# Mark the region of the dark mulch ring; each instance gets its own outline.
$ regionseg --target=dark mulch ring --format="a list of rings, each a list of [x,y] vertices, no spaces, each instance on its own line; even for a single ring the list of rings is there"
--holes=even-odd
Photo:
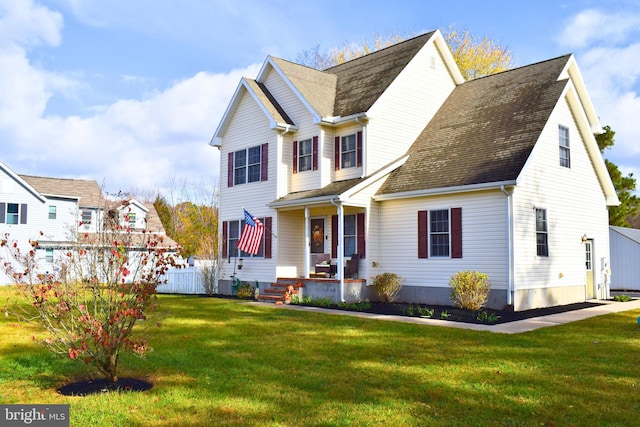
[[[434,319],[467,323],[484,324],[499,324],[536,317],[582,309],[602,305],[601,303],[587,302],[515,312],[511,310],[497,310],[486,308],[476,311],[465,310],[450,306],[414,304],[404,303],[381,303],[373,302],[369,308],[364,304],[353,304],[346,306],[340,306],[334,305],[326,308],[369,313],[402,316],[427,318]]]
[[[117,382],[109,382],[105,379],[98,379],[81,381],[72,383],[59,388],[58,392],[63,395],[68,396],[84,396],[92,394],[104,393],[116,391],[126,391],[137,392],[149,390],[153,387],[153,384],[143,380],[134,378],[119,378]]]

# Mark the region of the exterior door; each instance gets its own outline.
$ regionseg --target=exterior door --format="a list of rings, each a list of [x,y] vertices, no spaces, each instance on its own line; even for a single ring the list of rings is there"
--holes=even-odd
[[[310,252],[313,254],[318,254],[325,253],[325,218],[313,218],[310,220],[311,234],[311,248]]]
[[[588,239],[585,243],[585,255],[586,277],[586,295],[587,299],[591,299],[595,298],[594,278],[593,251],[593,239]]]

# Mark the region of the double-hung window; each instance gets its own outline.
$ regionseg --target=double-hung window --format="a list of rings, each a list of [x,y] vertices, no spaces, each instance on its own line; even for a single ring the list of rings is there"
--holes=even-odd
[[[228,153],[227,174],[227,186],[231,187],[242,184],[265,181],[268,181],[268,143],[263,144],[236,151],[232,151]]]
[[[136,224],[136,214],[135,212],[132,212],[128,213],[128,226],[131,228],[135,228]]]
[[[566,126],[559,125],[559,152],[560,166],[570,168],[570,149],[569,130]]]
[[[443,210],[433,210],[429,212],[430,220],[430,252],[432,257],[448,257],[450,253],[450,238],[449,215],[449,209]]]
[[[83,210],[81,214],[82,222],[84,224],[91,224],[92,220],[92,214],[91,210]]]
[[[453,259],[462,258],[462,208],[458,207],[453,207],[449,209],[419,210],[418,212],[418,258],[425,259],[432,257],[449,258]]]
[[[350,215],[344,215],[344,247],[343,256],[350,256],[355,253],[357,253],[357,230],[356,217],[355,213]]]
[[[298,165],[298,172],[307,171],[312,170],[313,162],[313,150],[312,139],[307,139],[305,140],[298,141],[298,157],[297,161]]]
[[[237,249],[237,245],[241,235],[244,224],[244,220],[228,221],[228,230],[227,237],[229,258],[242,257],[242,258],[259,257],[264,257],[265,237],[263,236],[258,254],[254,255],[246,253]],[[265,222],[265,218],[258,218],[264,225]],[[264,233],[268,232],[266,229]]]
[[[340,154],[341,164],[341,168],[347,168],[356,167],[357,163],[357,142],[356,133],[351,135],[341,137]]]
[[[52,205],[50,207],[49,205],[48,219],[55,220],[57,216],[57,210],[56,206]]]
[[[6,223],[9,224],[19,224],[19,204],[13,203],[8,203],[7,206]]]
[[[536,240],[537,256],[548,257],[549,253],[548,242],[548,229],[546,209],[536,208]]]
[[[46,248],[45,253],[45,261],[48,263],[52,263],[54,259],[54,249],[52,248]]]

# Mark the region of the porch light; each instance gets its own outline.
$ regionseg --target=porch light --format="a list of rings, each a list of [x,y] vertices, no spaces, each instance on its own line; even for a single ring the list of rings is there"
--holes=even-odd
[[[583,236],[581,238],[582,243],[586,243],[586,242],[588,239],[587,235],[585,234],[583,234]]]
[[[243,258],[239,258],[237,268],[238,266],[238,270],[241,270],[243,267]]]

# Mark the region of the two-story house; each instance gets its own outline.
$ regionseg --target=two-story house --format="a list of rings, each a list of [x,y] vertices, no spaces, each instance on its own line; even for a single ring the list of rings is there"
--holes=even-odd
[[[609,254],[607,207],[619,203],[594,137],[602,129],[572,54],[465,82],[440,31],[434,31],[322,71],[268,56],[255,80],[243,77],[211,141],[221,154],[220,218],[221,254],[227,261],[221,292],[236,278],[265,285],[291,277],[324,288],[335,301],[351,301],[373,296],[367,288],[368,277],[384,272],[394,272],[405,278],[399,300],[418,303],[450,304],[448,279],[458,271],[475,270],[488,274],[492,286],[487,306],[497,308],[510,306],[517,310],[570,303],[606,297],[606,277],[600,269]],[[266,224],[262,249],[256,256],[238,252],[236,245],[242,229],[243,208]],[[317,278],[315,264],[321,254],[329,254],[332,266],[329,277]],[[343,267],[355,259],[357,275]],[[242,271],[234,268],[242,258]]]
[[[130,245],[135,250],[144,250],[143,239],[143,232],[152,232],[163,236],[163,244],[167,248],[177,249],[177,244],[167,236],[153,205],[148,206],[136,200],[129,200],[126,205],[105,199],[97,182],[93,180],[67,179],[25,175],[18,175],[0,161],[0,237],[8,236],[11,241],[15,240],[21,245],[23,250],[29,248],[29,239],[38,240],[38,254],[40,261],[40,268],[46,271],[54,271],[57,257],[61,257],[74,245],[90,239],[102,230],[106,215],[116,218],[119,224],[130,229],[130,236],[138,236],[139,244]],[[0,268],[0,285],[13,283]]]

